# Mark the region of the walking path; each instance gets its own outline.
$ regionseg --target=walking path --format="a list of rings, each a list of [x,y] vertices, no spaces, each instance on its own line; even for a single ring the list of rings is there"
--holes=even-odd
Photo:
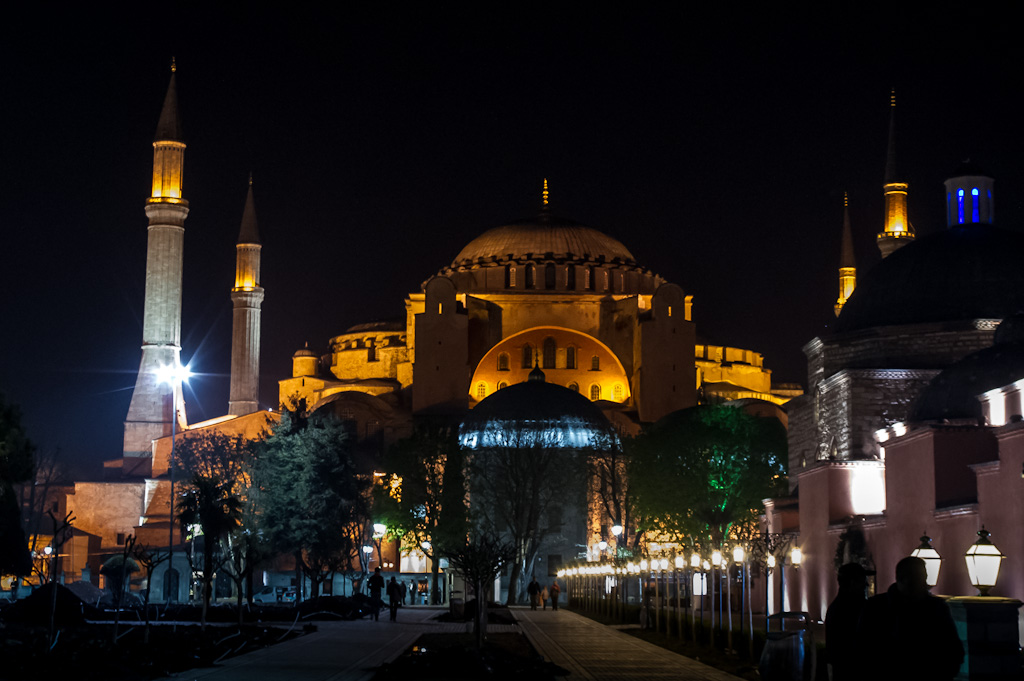
[[[432,620],[442,609],[417,607],[400,609],[398,623],[388,622],[386,610],[379,621],[317,622],[318,631],[287,642],[227,660],[216,667],[195,669],[181,673],[172,678],[184,680],[221,681],[368,681],[380,665],[393,660],[410,646],[422,633],[460,633],[472,631],[472,623],[443,623]],[[736,681],[737,677],[653,645],[568,611],[532,611],[527,608],[512,608],[519,625],[488,625],[489,633],[522,631],[541,655],[571,672],[568,681],[633,680],[637,681],[673,679],[700,681]]]
[[[664,649],[569,611],[533,610],[523,608],[512,610],[535,649],[547,659],[569,670],[572,674],[566,678],[571,681],[586,680],[624,679],[638,681],[672,679],[700,681],[735,681],[740,678]]]

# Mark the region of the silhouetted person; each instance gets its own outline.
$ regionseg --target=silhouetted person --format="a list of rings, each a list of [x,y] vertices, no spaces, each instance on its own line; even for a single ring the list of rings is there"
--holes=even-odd
[[[927,679],[931,681],[948,681],[957,674],[964,657],[964,651],[948,608],[942,599],[930,595],[926,579],[927,575],[924,561],[915,557],[906,557],[896,565],[896,582],[885,593],[869,599],[865,605],[859,628],[859,636],[862,647],[863,677],[873,681],[892,680]]]
[[[552,609],[556,611],[558,610],[558,603],[561,590],[556,580],[553,582],[549,590],[552,605]]]
[[[547,601],[549,597],[549,593],[547,588],[543,586],[540,587],[541,590],[539,596],[540,600],[542,604],[542,609],[545,610],[547,609]]]
[[[541,589],[539,583],[533,577],[527,588],[532,610],[536,610],[537,607]]]
[[[370,577],[368,584],[373,608],[373,618],[376,622],[379,618],[379,611],[382,604],[381,594],[385,586],[385,582],[379,567],[375,568],[374,575]]]
[[[390,615],[390,621],[397,621],[397,614],[402,598],[402,588],[399,584],[393,575],[387,586],[387,594],[389,599]]]
[[[400,582],[399,585],[401,592],[401,603],[403,606],[406,605],[406,600],[407,590],[406,586],[404,582]]]
[[[867,575],[874,574],[855,563],[848,563],[840,567],[838,571],[839,592],[828,608],[826,616],[826,647],[827,660],[832,669],[832,681],[849,681],[861,678],[858,670],[863,653],[857,645],[857,630],[866,603]]]

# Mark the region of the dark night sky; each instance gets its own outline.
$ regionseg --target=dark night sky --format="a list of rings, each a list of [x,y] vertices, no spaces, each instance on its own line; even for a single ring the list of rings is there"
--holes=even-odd
[[[441,15],[425,2],[416,10],[386,5],[375,16],[294,10],[288,15],[193,8],[103,16],[95,11],[23,18],[0,28],[2,116],[0,391],[21,406],[30,436],[43,448],[60,447],[68,460],[88,464],[119,456],[122,428],[140,352],[151,142],[174,54],[186,143],[184,196],[192,204],[185,235],[183,357],[200,374],[185,393],[193,423],[226,411],[234,247],[251,168],[263,241],[263,403],[276,407],[276,380],[290,374],[290,355],[305,342],[323,352],[328,338],[359,322],[401,317],[404,298],[483,230],[536,212],[542,177],[550,178],[554,211],[619,237],[640,262],[695,295],[697,333],[713,342],[760,350],[779,381],[806,381],[801,345],[825,330],[833,315],[843,190],[849,191],[860,277],[879,259],[873,236],[880,229],[889,86],[898,87],[900,163],[911,188],[911,220],[921,235],[943,227],[942,180],[968,155],[997,180],[997,222],[1013,229],[1024,217],[1019,85],[1022,49],[1009,17],[988,16],[984,25],[939,7],[892,16],[851,4],[815,15],[700,13],[688,4],[660,13],[531,10],[521,5]]]

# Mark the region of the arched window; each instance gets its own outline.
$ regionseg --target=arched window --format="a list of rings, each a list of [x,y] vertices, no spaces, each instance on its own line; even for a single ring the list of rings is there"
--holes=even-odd
[[[486,396],[486,383],[482,382],[477,384],[476,393],[476,400],[483,400]]]
[[[595,271],[593,266],[588,266],[585,271],[585,284],[584,288],[591,291],[595,290],[596,284]]]
[[[566,273],[566,286],[567,290],[575,290],[576,286],[576,267],[573,265],[568,265]]]
[[[977,223],[981,222],[980,221],[979,190],[973,187],[971,191],[972,197],[972,222]]]
[[[600,359],[598,355],[593,355],[591,362],[591,371],[600,371]]]
[[[508,353],[500,353],[498,357],[497,363],[497,367],[498,371],[509,371],[510,367],[510,359]]]
[[[602,270],[603,277],[602,286],[602,290],[606,291],[610,291],[610,272],[607,270]]]
[[[526,266],[526,277],[525,286],[527,289],[531,289],[535,288],[536,283],[535,274],[535,267],[532,263]]]
[[[958,201],[958,224],[964,224],[964,193],[963,189],[958,189],[957,195]]]
[[[505,272],[505,284],[506,288],[515,288],[516,284],[516,266],[507,265]]]
[[[566,349],[566,369],[577,369],[576,348],[570,345]]]
[[[367,362],[373,362],[377,361],[377,352],[376,347],[374,341],[371,339],[367,341]]]
[[[574,382],[572,382],[566,387],[571,390],[577,393],[579,392],[579,387],[578,383]]]
[[[543,342],[543,369],[555,369],[556,346],[555,339],[552,337],[546,337]]]
[[[613,395],[614,401],[619,402],[623,400],[623,385],[618,383],[614,385],[613,391]]]
[[[528,369],[533,366],[534,356],[533,346],[528,343],[522,347],[522,357],[521,368]]]
[[[601,399],[601,388],[599,384],[592,384],[590,387],[590,398],[593,402]]]
[[[509,386],[507,382],[499,382],[496,389],[500,390],[505,388]]]
[[[555,289],[555,277],[556,273],[555,264],[549,263],[545,265],[545,289],[550,290]]]
[[[163,580],[164,596],[164,601],[178,601],[179,591],[179,572],[172,568],[165,571]]]

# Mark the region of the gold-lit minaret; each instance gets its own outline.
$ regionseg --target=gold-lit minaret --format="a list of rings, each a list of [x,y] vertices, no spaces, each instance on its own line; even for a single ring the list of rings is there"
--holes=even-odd
[[[848,196],[844,191],[844,208],[842,238],[839,265],[839,296],[834,308],[837,317],[856,287],[856,268],[853,247],[852,233],[848,205]]]
[[[180,342],[184,221],[189,213],[188,204],[182,197],[183,154],[186,146],[183,141],[176,92],[176,68],[172,60],[170,80],[153,143],[154,153],[152,193],[146,200],[145,211],[149,221],[148,230],[142,354],[140,367],[125,424],[123,454],[126,460],[125,472],[130,472],[129,459],[136,456],[140,462],[137,472],[146,474],[144,463],[152,454],[152,440],[170,435],[174,418],[182,428],[186,425],[179,378],[168,384],[166,377],[176,375],[180,362]]]
[[[877,235],[877,243],[883,258],[915,239],[915,234],[908,217],[907,207],[908,183],[898,179],[896,163],[895,130],[895,109],[896,105],[895,90],[893,89],[890,96],[890,121],[885,178],[883,187],[885,199],[885,217],[884,230]]]
[[[236,249],[236,270],[234,286],[231,292],[233,307],[233,328],[230,385],[228,413],[232,415],[244,415],[258,411],[261,319],[261,306],[264,296],[264,290],[260,284],[261,248],[253,199],[252,178],[250,174],[248,192]]]

